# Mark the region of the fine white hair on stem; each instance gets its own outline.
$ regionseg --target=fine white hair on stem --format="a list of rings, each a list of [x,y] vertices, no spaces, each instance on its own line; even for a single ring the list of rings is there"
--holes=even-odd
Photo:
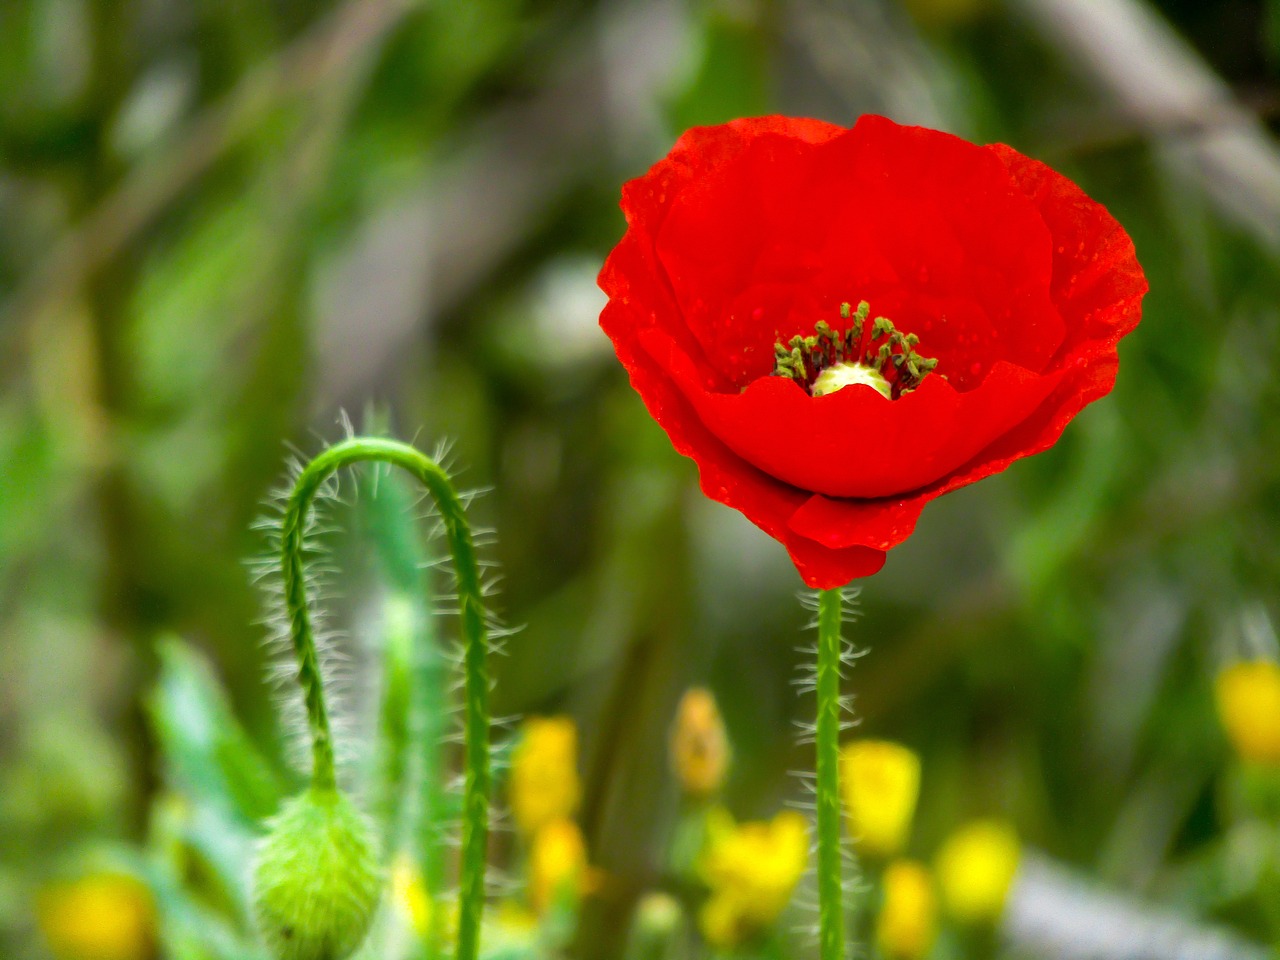
[[[475,553],[493,542],[492,530],[473,531],[467,509],[483,490],[456,495],[454,478],[416,449],[376,436],[357,436],[348,416],[339,420],[346,438],[303,467],[295,466],[292,483],[272,512],[277,525],[265,524],[267,545],[279,559],[280,573],[272,577],[270,562],[258,566],[262,583],[282,580],[285,617],[268,619],[295,650],[298,694],[285,704],[305,701],[307,724],[285,724],[311,733],[314,784],[332,788],[338,776],[334,760],[352,756],[355,738],[343,732],[343,720],[357,716],[342,705],[344,687],[359,694],[362,665],[367,682],[374,674],[368,667],[384,658],[345,656],[351,647],[336,644],[325,602],[338,578],[328,552],[334,506],[350,506],[360,496],[362,476],[376,491],[382,469],[342,470],[365,461],[388,461],[404,468],[426,486],[439,506],[438,515],[427,511],[429,535],[446,535],[453,558],[443,590],[435,594],[435,569],[429,564],[419,576],[420,561],[412,546],[393,532],[395,524],[383,510],[375,514],[379,551],[389,563],[389,581],[408,591],[432,594],[431,608],[440,616],[461,615],[455,631],[466,643],[465,657],[450,653],[439,659],[428,685],[417,690],[428,699],[462,674],[463,695],[445,694],[432,714],[439,722],[430,728],[430,740],[465,727],[464,803],[459,807],[446,798],[444,771],[457,764],[433,760],[424,787],[429,819],[442,820],[452,808],[463,812],[458,954],[475,959],[486,887],[486,839],[492,789],[491,734],[487,703],[493,682],[488,666],[488,631],[494,630],[504,642],[510,632],[483,599],[496,593],[502,578],[492,563],[480,570]],[[403,770],[404,728],[389,700],[377,717],[376,730],[389,732],[390,764],[378,766],[390,775],[378,788],[380,808],[393,812]],[[421,851],[430,863],[442,864],[434,845]],[[365,703],[383,701],[364,683]],[[466,703],[465,713],[447,710],[449,701]],[[267,599],[279,602],[280,590],[267,589]],[[398,495],[386,509],[403,510]],[[403,654],[390,647],[385,651],[403,663]],[[330,717],[341,729],[332,734]],[[432,885],[439,887],[438,867]],[[369,731],[376,729],[370,713]],[[434,834],[429,827],[418,836]],[[399,561],[407,552],[410,563]]]
[[[333,558],[334,541],[345,532],[336,518],[359,500],[363,485],[374,496],[393,468],[390,464],[371,462],[367,471],[341,471],[327,477],[317,491],[303,529],[304,585],[317,648],[317,659],[333,728],[335,758],[345,780],[362,751],[356,749],[355,728],[367,733],[374,726],[356,710],[377,701],[377,680],[371,676],[376,658],[355,647],[355,639],[332,625],[332,604],[343,599],[339,588],[341,572]],[[264,606],[263,643],[268,652],[267,683],[278,706],[288,759],[304,771],[309,763],[309,730],[301,694],[296,685],[297,665],[289,619],[285,611],[281,557],[284,513],[298,479],[312,455],[288,444],[284,480],[271,491],[252,527],[262,538],[263,552],[245,562],[251,581],[259,588]],[[441,618],[458,615],[453,557],[445,554],[421,563],[431,590],[423,607]],[[410,513],[405,522],[415,523],[429,542],[444,536],[444,525],[429,493],[414,489],[410,494]],[[494,639],[493,652],[502,654],[517,629],[508,626],[486,605],[485,622]],[[495,596],[502,582],[496,561],[485,557],[479,562],[483,572],[482,593],[487,598]],[[461,687],[461,647],[457,640],[445,641],[446,659],[450,665],[448,682]],[[456,479],[453,443],[444,440],[433,446],[432,458]],[[454,703],[447,711],[446,742],[462,739],[462,712]],[[472,537],[477,550],[485,550],[496,541],[495,530],[477,526]],[[358,435],[351,418],[344,410],[337,417],[338,433],[347,441]],[[458,495],[467,510],[492,488],[473,487]],[[443,585],[438,583],[440,567],[447,571]]]
[[[814,771],[788,771],[800,785],[801,797],[789,802],[789,806],[804,813],[811,823],[811,847],[805,874],[793,899],[801,920],[792,928],[795,934],[810,943],[816,943],[820,932],[817,886],[817,843],[816,814],[817,777]],[[797,644],[798,659],[795,676],[790,682],[799,695],[807,699],[817,695],[819,645],[816,639]],[[840,857],[843,864],[842,885],[846,900],[861,895],[865,888],[857,858],[846,831],[841,831]],[[842,681],[847,680],[857,660],[867,652],[841,636],[838,675]],[[859,615],[858,597],[860,592],[858,587],[845,587],[839,593],[842,625],[852,623]],[[819,591],[804,591],[799,596],[800,607],[811,615],[801,629],[814,632],[818,630]],[[854,712],[855,698],[852,694],[841,694],[838,699],[841,732],[856,726],[858,722]],[[796,741],[806,747],[816,744],[817,723],[807,719],[795,719]],[[855,957],[861,953],[861,947],[856,944],[851,947]]]

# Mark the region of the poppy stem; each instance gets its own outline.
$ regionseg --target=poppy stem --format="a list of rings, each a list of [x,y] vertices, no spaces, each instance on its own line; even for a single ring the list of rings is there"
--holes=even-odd
[[[840,687],[843,640],[841,630],[844,599],[839,589],[822,590],[818,597],[818,656],[816,678],[817,712],[815,732],[816,752],[816,796],[820,958],[824,960],[843,960],[845,947],[839,773],[839,740],[842,708]]]
[[[354,437],[324,450],[301,470],[284,512],[281,547],[285,602],[291,637],[298,660],[298,679],[304,693],[313,748],[313,785],[332,790],[336,781],[333,745],[307,597],[304,568],[306,552],[305,536],[314,499],[325,481],[339,469],[363,461],[385,462],[406,470],[425,487],[439,511],[453,561],[464,649],[465,695],[465,776],[457,960],[476,960],[479,952],[479,931],[485,892],[485,867],[491,775],[489,745],[488,623],[475,547],[463,503],[444,468],[415,448],[390,439]]]

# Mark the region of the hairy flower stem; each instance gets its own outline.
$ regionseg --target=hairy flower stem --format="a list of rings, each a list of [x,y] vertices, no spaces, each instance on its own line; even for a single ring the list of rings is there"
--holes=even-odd
[[[363,461],[388,462],[409,472],[427,489],[440,514],[454,565],[464,650],[465,694],[465,781],[457,960],[476,960],[479,950],[479,926],[483,907],[490,790],[488,640],[479,570],[473,540],[462,503],[446,472],[435,462],[411,446],[393,440],[355,437],[326,449],[307,464],[298,477],[285,509],[282,542],[284,595],[313,742],[313,784],[318,788],[335,788],[334,753],[306,594],[304,573],[305,551],[304,535],[313,501],[323,482],[338,469]]]
[[[840,790],[839,785],[839,739],[842,709],[840,700],[842,596],[839,589],[819,592],[818,621],[818,657],[816,679],[817,710],[816,727],[816,793],[820,960],[843,960],[845,941],[843,903]]]

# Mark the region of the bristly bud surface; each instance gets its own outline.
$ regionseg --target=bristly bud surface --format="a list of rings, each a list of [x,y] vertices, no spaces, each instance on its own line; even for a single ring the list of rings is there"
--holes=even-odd
[[[252,878],[255,917],[262,936],[273,956],[282,960],[345,960],[359,947],[369,929],[380,898],[383,882],[372,828],[350,800],[338,790],[313,787],[288,802],[270,824],[270,831],[262,843]]]

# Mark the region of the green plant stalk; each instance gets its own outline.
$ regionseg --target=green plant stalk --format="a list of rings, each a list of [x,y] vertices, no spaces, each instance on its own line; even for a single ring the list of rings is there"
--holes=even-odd
[[[435,635],[434,619],[419,598],[426,596],[428,580],[423,569],[427,558],[411,525],[403,521],[413,508],[411,492],[398,475],[372,479],[377,494],[367,499],[369,531],[378,553],[380,571],[388,582],[387,610],[399,612],[403,603],[412,611],[412,636],[386,635],[386,683],[381,723],[386,762],[383,769],[384,808],[394,810],[393,833],[397,842],[404,842],[406,829],[420,865],[432,923],[423,936],[424,956],[428,960],[439,958],[449,925],[443,903],[449,854],[446,827],[459,812],[447,787],[445,742],[450,721],[450,664]],[[405,761],[410,730],[419,736],[420,763],[413,772]],[[407,773],[417,772],[417,785],[407,784]],[[416,823],[410,823],[405,815],[416,814]],[[411,790],[417,803],[408,801]]]
[[[404,825],[404,812],[412,728],[411,717],[413,698],[413,656],[416,642],[413,601],[397,593],[388,596],[384,604],[383,657],[383,692],[378,721],[377,807],[389,848],[399,843]]]
[[[462,502],[444,469],[412,446],[388,439],[355,437],[324,450],[302,469],[286,505],[282,534],[282,564],[285,600],[313,744],[313,785],[333,790],[336,783],[333,746],[306,593],[304,572],[306,523],[317,492],[328,477],[341,468],[365,461],[386,462],[406,470],[424,485],[439,510],[454,565],[464,651],[465,691],[465,779],[457,960],[476,960],[479,949],[479,931],[485,892],[485,864],[490,790],[488,640],[481,582],[474,544]]]
[[[820,591],[818,614],[818,657],[816,679],[817,712],[815,733],[816,751],[816,804],[818,847],[817,877],[819,901],[819,943],[821,960],[843,960],[845,933],[844,928],[839,770],[839,741],[841,712],[840,691],[842,598],[839,589]]]
[[[431,909],[431,924],[425,940],[425,956],[431,960],[441,955],[448,928],[443,898],[446,884],[445,874],[449,851],[445,826],[456,815],[454,800],[447,787],[446,756],[444,744],[449,722],[449,687],[451,670],[442,650],[435,644],[426,647],[426,655],[419,661],[415,682],[419,700],[416,706],[419,718],[416,728],[424,743],[425,760],[420,769],[418,839],[425,886]],[[424,634],[432,629],[429,615],[422,628]]]

